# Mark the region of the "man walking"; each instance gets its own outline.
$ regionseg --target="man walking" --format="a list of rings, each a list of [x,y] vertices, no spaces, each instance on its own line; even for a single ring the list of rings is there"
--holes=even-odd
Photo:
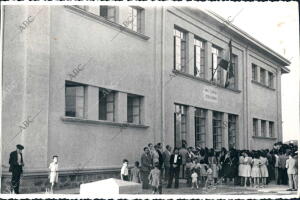
[[[141,171],[142,187],[144,189],[148,189],[149,187],[149,182],[148,177],[150,173],[152,166],[152,160],[149,149],[148,147],[144,147],[144,152],[141,157]]]
[[[20,178],[23,171],[24,162],[23,161],[22,150],[25,148],[21,145],[19,144],[15,147],[17,147],[16,151],[14,151],[10,153],[9,162],[10,167],[9,168],[9,172],[12,172],[11,187],[11,191],[14,191],[15,194],[19,194],[19,192]]]

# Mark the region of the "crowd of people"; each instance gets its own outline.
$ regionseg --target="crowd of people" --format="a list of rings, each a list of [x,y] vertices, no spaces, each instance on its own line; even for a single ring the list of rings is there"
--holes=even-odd
[[[298,146],[293,144],[284,144],[281,142],[274,143],[273,149],[251,150],[239,150],[232,148],[228,149],[222,148],[219,152],[213,149],[188,147],[185,141],[182,141],[182,148],[173,148],[167,144],[164,151],[161,143],[154,145],[150,143],[145,147],[140,160],[135,162],[135,167],[129,171],[128,166],[128,160],[124,159],[120,177],[124,180],[142,183],[142,189],[148,189],[150,185],[154,193],[162,194],[162,186],[164,182],[167,188],[172,188],[174,178],[175,180],[174,188],[179,188],[179,178],[185,179],[188,187],[195,188],[204,187],[204,189],[214,188],[219,184],[225,184],[238,185],[246,187],[266,187],[272,181],[279,185],[289,185],[288,191],[297,191],[298,187]]]

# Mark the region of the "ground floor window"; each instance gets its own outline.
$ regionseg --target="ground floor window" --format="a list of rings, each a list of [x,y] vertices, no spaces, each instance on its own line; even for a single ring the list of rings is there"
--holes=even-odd
[[[198,146],[204,148],[206,145],[206,113],[207,113],[205,109],[202,109],[196,108],[195,113],[195,144],[196,148]]]
[[[102,88],[100,88],[99,91],[99,120],[103,120],[114,121],[115,100],[114,95],[115,97],[115,93],[114,91]]]
[[[222,117],[223,113],[219,112],[213,111],[213,148],[219,150],[222,148]]]
[[[271,122],[270,120],[269,125],[269,137],[274,137],[275,136],[274,133],[274,122]]]
[[[186,141],[187,127],[187,106],[175,104],[174,121],[174,129],[175,147],[181,147],[182,143],[182,139]]]
[[[266,121],[265,120],[261,120],[261,135],[262,137],[266,137]]]
[[[228,115],[228,142],[229,148],[236,148],[236,143],[237,127],[237,115],[229,114]]]
[[[143,97],[136,95],[132,95],[128,94],[127,99],[127,121],[128,123],[141,124],[141,98]]]

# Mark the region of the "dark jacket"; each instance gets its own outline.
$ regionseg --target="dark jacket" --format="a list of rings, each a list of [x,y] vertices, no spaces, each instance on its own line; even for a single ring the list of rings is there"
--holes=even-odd
[[[141,171],[148,172],[150,172],[152,165],[152,159],[150,154],[143,153],[141,157]]]
[[[15,170],[20,170],[21,173],[23,171],[22,168],[24,164],[23,159],[22,153],[20,154],[21,156],[21,161],[22,165],[19,165],[18,160],[18,158],[17,151],[14,151],[10,153],[9,162],[10,167],[9,168],[9,172],[11,172]]]
[[[170,168],[174,168],[173,163],[174,164],[176,164],[176,167],[175,168],[179,168],[182,163],[182,159],[181,155],[178,154],[177,160],[178,161],[174,162],[175,154],[172,154],[170,158]]]

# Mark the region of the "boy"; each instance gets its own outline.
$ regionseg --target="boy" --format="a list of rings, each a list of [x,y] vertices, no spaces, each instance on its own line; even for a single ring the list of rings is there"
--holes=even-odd
[[[124,158],[123,163],[121,170],[121,180],[125,181],[129,181],[129,176],[128,165],[128,161],[129,160],[125,159]]]
[[[192,175],[191,173],[192,183],[192,188],[193,190],[195,185],[197,189],[199,188],[198,185],[198,176],[197,172],[193,169],[192,170]]]
[[[209,166],[206,173],[207,173],[207,177],[205,185],[205,188],[208,189],[215,184],[214,183],[214,182],[212,174],[213,172],[210,164]]]

